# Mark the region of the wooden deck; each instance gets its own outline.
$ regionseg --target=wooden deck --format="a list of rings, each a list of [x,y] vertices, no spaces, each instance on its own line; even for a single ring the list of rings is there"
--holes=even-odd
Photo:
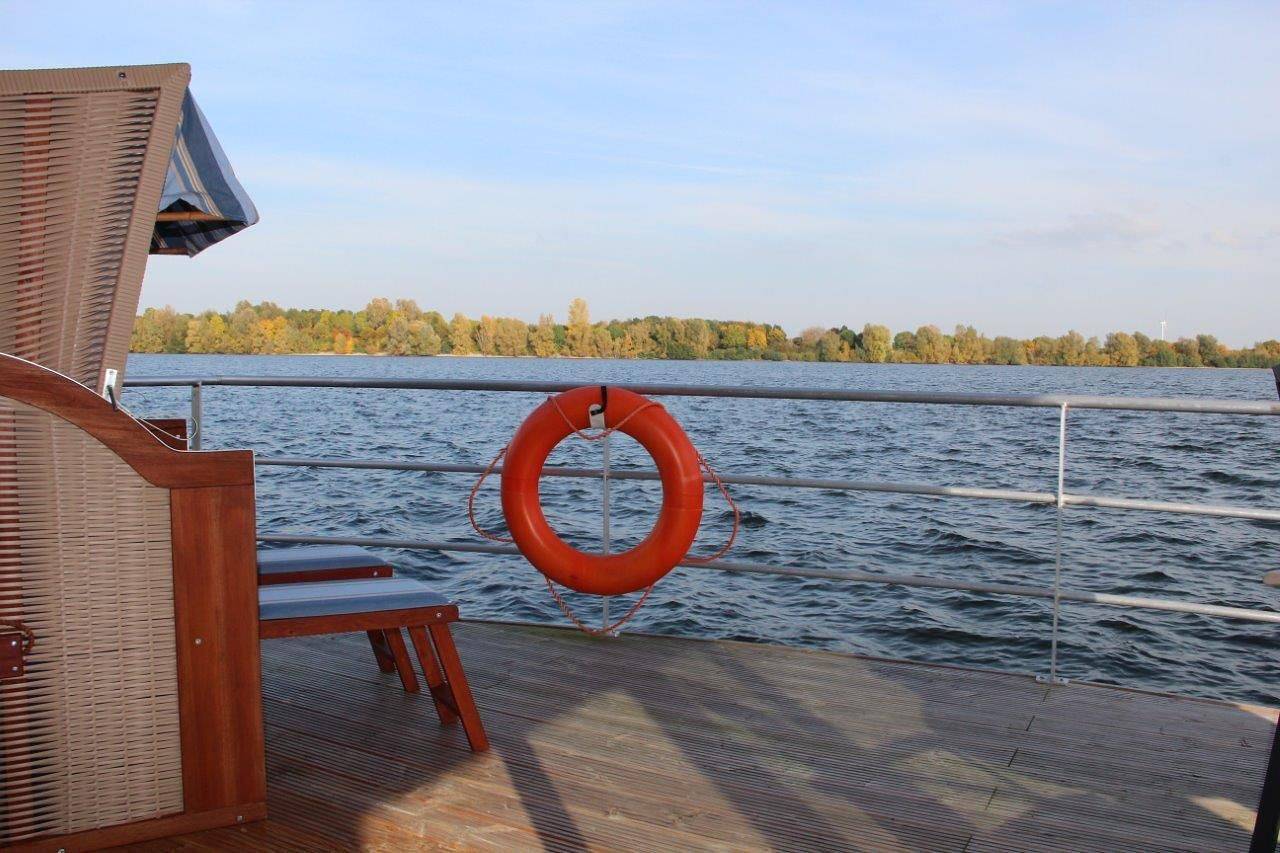
[[[591,640],[571,631],[472,623],[458,626],[459,645],[495,749],[471,755],[459,727],[440,728],[428,696],[402,694],[395,676],[378,672],[363,636],[270,641],[264,645],[270,820],[156,843],[142,849],[594,849],[641,849],[1216,850],[1246,850],[1277,711],[1082,685],[1047,687],[1029,678],[768,646],[630,636],[614,641]]]

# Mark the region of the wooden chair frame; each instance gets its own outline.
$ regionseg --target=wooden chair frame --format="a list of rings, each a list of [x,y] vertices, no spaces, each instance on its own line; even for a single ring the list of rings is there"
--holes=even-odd
[[[478,752],[486,750],[489,744],[448,625],[460,619],[456,605],[446,604],[432,607],[345,614],[264,620],[260,623],[259,634],[262,639],[307,636],[366,631],[373,645],[381,667],[384,663],[384,654],[390,658],[383,671],[397,670],[405,692],[416,693],[419,687],[400,628],[407,629],[441,723],[446,725],[460,719],[471,749]],[[377,634],[382,638],[381,644],[374,639]]]

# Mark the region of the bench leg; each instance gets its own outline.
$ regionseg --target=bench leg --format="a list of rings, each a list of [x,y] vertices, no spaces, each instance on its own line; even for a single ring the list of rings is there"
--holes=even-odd
[[[478,711],[466,680],[462,665],[452,638],[448,623],[438,622],[430,625],[429,630],[441,663],[448,686],[451,693],[472,751],[478,752],[486,750],[489,745]]]
[[[386,629],[384,634],[392,652],[395,667],[398,672],[404,691],[411,693],[418,692],[419,686],[402,636],[398,628]]]
[[[394,658],[382,630],[368,630],[367,634],[375,659],[380,670],[385,673],[389,673],[395,670]]]
[[[422,670],[432,696],[441,724],[451,724],[458,719],[455,703],[446,683],[424,626],[409,626],[408,631]]]

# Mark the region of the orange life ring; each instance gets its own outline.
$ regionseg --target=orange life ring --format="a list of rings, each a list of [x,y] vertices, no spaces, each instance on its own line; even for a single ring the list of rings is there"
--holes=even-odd
[[[646,588],[668,573],[688,553],[700,526],[704,492],[698,453],[674,418],[661,406],[625,389],[592,386],[574,389],[550,398],[528,416],[509,445],[501,476],[502,509],[513,539],[527,560],[550,580],[577,591],[599,595],[618,595]],[[551,451],[574,431],[590,429],[590,407],[603,405],[606,424],[632,437],[646,449],[657,464],[663,491],[662,509],[654,528],[640,544],[625,552],[605,555],[583,553],[564,542],[547,523],[540,503],[539,483],[543,466]]]

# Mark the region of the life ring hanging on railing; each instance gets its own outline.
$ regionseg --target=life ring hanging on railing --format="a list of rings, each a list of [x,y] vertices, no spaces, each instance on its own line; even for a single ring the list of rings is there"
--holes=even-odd
[[[618,595],[644,589],[668,573],[688,553],[700,526],[704,493],[698,454],[677,422],[663,407],[625,389],[613,388],[604,393],[598,385],[575,389],[550,398],[529,415],[515,434],[506,454],[501,477],[502,508],[513,539],[530,563],[551,580],[576,591],[600,595]],[[548,524],[540,504],[539,485],[542,469],[551,451],[567,436],[591,428],[591,406],[603,406],[606,426],[632,437],[652,456],[660,474],[663,494],[662,509],[651,533],[631,550],[614,554],[588,554],[565,543]]]
[[[676,420],[660,405],[624,388],[588,385],[550,397],[524,420],[509,445],[497,455],[471,491],[468,510],[475,530],[490,539],[515,542],[524,556],[545,576],[554,595],[551,581],[583,593],[611,596],[648,589],[681,561],[703,563],[720,557],[732,544],[738,532],[739,512],[723,483],[693,446]],[[612,554],[588,554],[563,541],[548,524],[540,503],[539,482],[547,457],[562,440],[571,435],[595,441],[615,431],[629,435],[647,450],[657,466],[663,491],[662,509],[653,529],[641,543],[628,551]],[[726,545],[709,558],[686,557],[700,526],[704,495],[703,468],[710,475],[734,512],[733,531]],[[505,456],[501,474],[502,507],[512,538],[490,534],[478,525],[474,512],[475,496],[485,479]]]

